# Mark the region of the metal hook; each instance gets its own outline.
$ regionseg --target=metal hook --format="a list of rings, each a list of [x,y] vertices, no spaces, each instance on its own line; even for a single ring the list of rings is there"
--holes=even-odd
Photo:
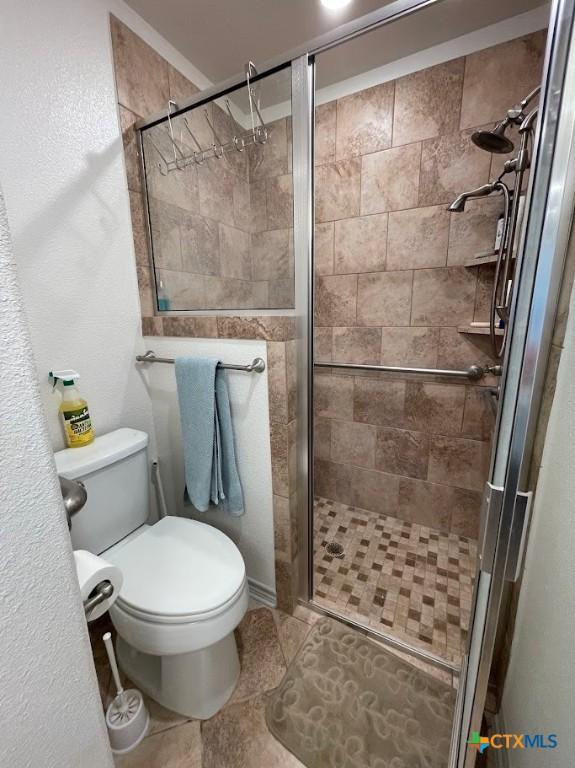
[[[173,105],[177,110],[177,104],[172,100],[168,100],[168,107],[167,118],[169,129],[169,134],[171,142],[173,147],[174,153],[174,161],[177,169],[181,170],[186,166],[180,166],[180,159],[185,159],[185,155],[177,145],[174,136],[172,123],[171,118],[171,109]],[[181,156],[178,159],[178,153]]]
[[[196,164],[201,165],[204,163],[205,157],[205,153],[203,149],[195,136],[192,131],[189,125],[187,117],[184,117],[183,120],[187,130],[198,149],[198,151],[193,151],[193,157]]]
[[[222,143],[219,138],[210,120],[208,110],[204,109],[205,118],[210,128],[215,139],[215,143],[212,145],[215,157],[219,159],[223,156],[224,152]]]
[[[243,152],[246,146],[244,137],[239,137],[234,130],[233,142],[235,147],[238,152]],[[225,102],[226,109],[234,127],[238,124],[234,117],[231,111],[231,106],[229,101],[226,97]]]
[[[250,113],[252,128],[252,133],[255,139],[260,143],[266,143],[268,136],[268,131],[260,111],[259,104],[259,100],[256,95],[255,90],[251,83],[252,73],[258,75],[257,69],[252,61],[249,61],[246,66],[246,80],[250,109]],[[254,116],[254,109],[261,125],[256,126]]]
[[[152,136],[145,136],[161,159],[162,162],[158,162],[158,168],[162,176],[167,176],[169,172],[168,169],[168,162],[164,156],[151,137]]]

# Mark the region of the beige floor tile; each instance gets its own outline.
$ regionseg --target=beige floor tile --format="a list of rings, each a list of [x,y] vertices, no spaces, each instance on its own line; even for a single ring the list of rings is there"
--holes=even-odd
[[[270,694],[262,694],[241,702],[228,706],[214,717],[202,724],[203,759],[202,768],[303,768],[302,764],[275,739],[268,730],[265,720],[265,708]]]
[[[277,687],[286,671],[286,667],[275,622],[271,610],[267,608],[261,608],[248,612],[236,631],[236,637],[240,659],[241,669],[239,680],[230,702],[236,702]]]
[[[199,721],[193,721],[161,733],[149,736],[134,750],[126,755],[116,757],[115,761],[117,768],[202,768],[202,741]]]

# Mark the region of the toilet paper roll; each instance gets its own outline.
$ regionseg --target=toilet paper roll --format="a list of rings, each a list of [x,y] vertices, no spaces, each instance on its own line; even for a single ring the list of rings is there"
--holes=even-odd
[[[84,605],[99,583],[103,581],[109,581],[113,587],[113,592],[110,598],[105,600],[90,611],[86,617],[88,622],[93,621],[105,613],[118,597],[123,581],[122,571],[116,566],[111,564],[102,558],[84,550],[75,550],[74,555],[77,576]]]

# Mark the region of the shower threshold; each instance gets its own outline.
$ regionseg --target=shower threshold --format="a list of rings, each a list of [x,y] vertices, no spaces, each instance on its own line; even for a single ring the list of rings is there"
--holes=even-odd
[[[359,628],[389,644],[444,668],[458,670],[465,650],[471,606],[477,551],[475,540],[343,504],[316,496],[314,507],[314,591],[311,603],[319,610]]]

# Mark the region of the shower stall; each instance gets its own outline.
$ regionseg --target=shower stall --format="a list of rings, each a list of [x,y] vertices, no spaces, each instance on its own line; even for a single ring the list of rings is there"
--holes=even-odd
[[[288,315],[295,320],[297,350],[281,375],[297,379],[297,397],[283,404],[295,419],[271,434],[279,446],[273,486],[285,514],[276,530],[276,583],[291,577],[290,588],[302,604],[354,626],[418,663],[424,662],[460,681],[450,766],[472,766],[475,757],[464,745],[472,728],[479,731],[505,586],[516,578],[529,507],[524,470],[549,338],[545,318],[553,317],[564,236],[552,195],[569,186],[569,137],[575,118],[561,99],[572,32],[573,0],[557,0],[549,21],[549,36],[541,23],[518,37],[472,43],[472,25],[461,3],[444,0],[398,0],[256,70],[250,63],[245,73],[141,123],[140,132],[157,314]],[[541,266],[541,232],[546,232],[544,270]],[[270,381],[270,408],[277,408],[276,396]],[[436,30],[450,28],[451,38],[439,37]]]

